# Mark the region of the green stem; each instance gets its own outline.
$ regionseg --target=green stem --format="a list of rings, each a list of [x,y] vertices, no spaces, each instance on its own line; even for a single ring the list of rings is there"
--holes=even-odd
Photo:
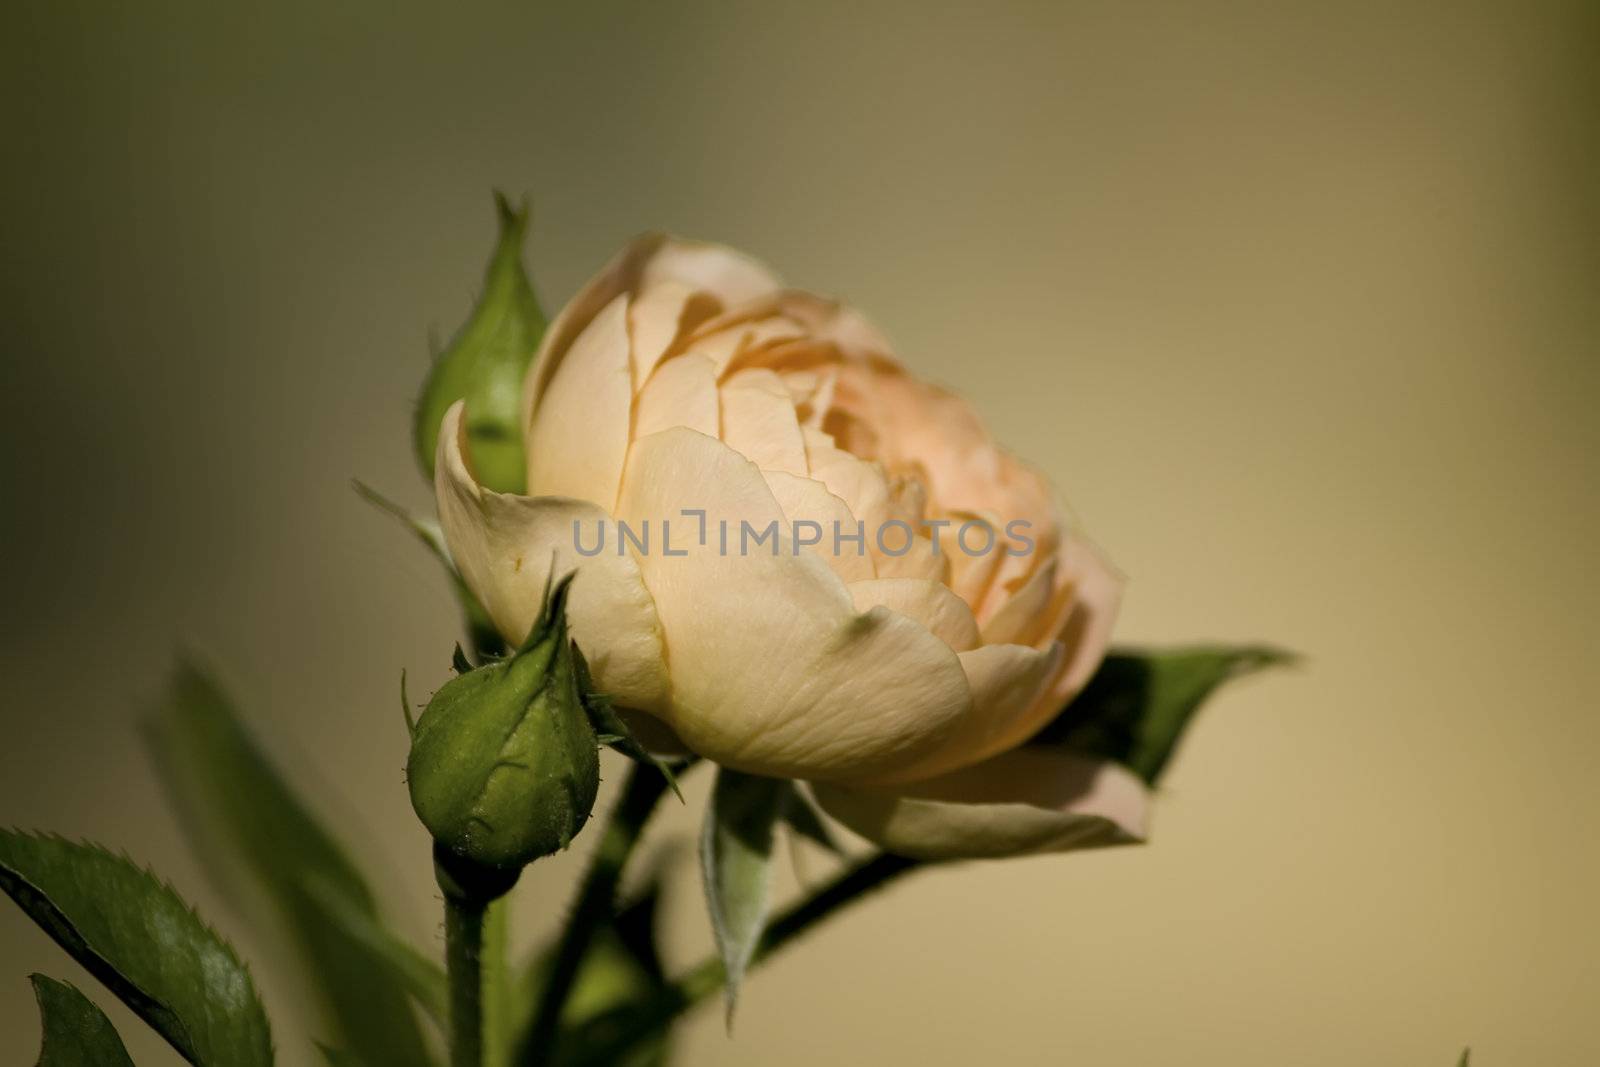
[[[779,915],[767,927],[752,959],[752,968],[842,908],[918,866],[917,861],[882,853],[844,872]],[[597,1046],[585,1050],[584,1063],[614,1064],[639,1042],[664,1029],[677,1016],[720,990],[727,979],[722,961],[716,957],[706,959],[665,988],[647,1005],[633,1012]]]
[[[509,897],[501,897],[488,905],[484,919],[481,955],[481,1008],[484,1067],[509,1067],[511,1006],[508,976]]]
[[[445,898],[446,955],[450,994],[450,1067],[481,1067],[483,1054],[481,1003],[482,984],[481,959],[482,938],[486,904],[478,900],[469,900],[447,893]]]
[[[620,797],[611,811],[603,836],[580,886],[540,996],[534,1021],[520,1047],[517,1062],[528,1064],[545,1064],[555,1047],[562,1012],[588,949],[598,928],[612,916],[617,888],[622,872],[657,802],[669,784],[667,777],[655,767],[631,761]]]

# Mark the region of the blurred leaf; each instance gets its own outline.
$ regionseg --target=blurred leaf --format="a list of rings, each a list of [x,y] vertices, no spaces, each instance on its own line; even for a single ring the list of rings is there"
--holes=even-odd
[[[416,516],[357,478],[351,482],[356,493],[379,510],[403,523],[442,565],[449,576],[456,596],[464,615],[470,637],[481,658],[505,653],[505,646],[483,606],[461,578],[453,562],[440,526],[435,520]]]
[[[843,851],[828,829],[822,816],[807,797],[791,783],[785,783],[788,787],[783,801],[782,816],[783,820],[793,832],[836,855],[843,855]]]
[[[73,985],[34,973],[30,977],[39,1007],[43,1033],[41,1051],[35,1067],[133,1067],[133,1063],[112,1023],[99,1008]]]
[[[786,791],[792,788],[787,781],[747,775],[721,766],[705,813],[700,850],[703,883],[716,944],[726,969],[727,1022],[730,1026],[741,979],[764,929],[769,912],[774,826],[782,811]]]
[[[445,412],[458,400],[466,399],[465,426],[467,454],[480,483],[498,492],[521,493],[525,484],[521,400],[523,379],[544,331],[545,321],[520,258],[529,218],[527,208],[513,209],[503,196],[495,194],[500,236],[487,271],[483,291],[470,317],[433,364],[417,402],[413,433],[418,462],[430,480],[433,475],[439,429]]]
[[[1032,744],[1061,744],[1080,752],[1116,760],[1124,764],[1153,786],[1169,762],[1191,718],[1210,695],[1224,683],[1268,667],[1293,662],[1293,654],[1265,646],[1204,647],[1159,651],[1113,651],[1085,688],[1060,715],[1027,743]]]
[[[211,1067],[265,1067],[274,1061],[269,1026],[249,973],[231,949],[167,886],[143,869],[96,846],[0,830],[0,886],[56,942],[160,1034],[191,1063]]]
[[[439,963],[427,957],[380,924],[372,913],[361,908],[347,895],[320,878],[307,879],[306,889],[326,911],[329,919],[339,927],[372,958],[383,960],[391,979],[405,989],[430,1018],[442,1028],[448,1023],[448,986],[445,971]]]
[[[146,723],[146,734],[159,771],[200,856],[224,890],[229,886],[230,865],[240,867],[266,892],[302,963],[308,984],[334,1024],[336,1044],[372,1067],[422,1067],[430,1062],[406,992],[416,989],[416,971],[396,964],[401,953],[383,931],[375,897],[355,864],[271,765],[216,684],[191,663],[177,666],[166,701]]]
[[[1470,1067],[1470,1047],[1463,1050],[1463,1051],[1458,1062],[1458,1067]]]

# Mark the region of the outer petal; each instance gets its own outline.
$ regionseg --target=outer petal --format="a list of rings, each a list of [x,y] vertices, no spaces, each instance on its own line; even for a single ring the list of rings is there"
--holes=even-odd
[[[606,518],[605,512],[589,502],[551,497],[532,498],[497,493],[479,486],[465,464],[461,444],[462,402],[449,408],[441,428],[435,486],[441,524],[454,561],[464,581],[483,604],[497,628],[510,642],[521,641],[536,618],[553,562],[557,574],[577,569],[569,601],[569,614],[574,636],[588,659],[598,685],[622,705],[653,711],[665,709],[670,691],[659,620],[634,558],[615,552],[615,533],[608,530],[608,548],[592,558],[581,557],[574,549],[574,522],[582,523],[585,551],[593,544],[598,524]]]
[[[977,763],[1019,744],[1038,729],[1033,719],[1044,693],[1056,675],[1064,653],[1059,643],[1040,649],[1016,645],[984,645],[958,654],[972,694],[972,713],[960,721],[941,747],[895,773],[875,779],[879,783],[902,783],[922,780]]]
[[[647,554],[640,558],[641,573],[656,602],[675,683],[668,718],[685,743],[704,756],[752,774],[823,779],[863,778],[892,771],[934,750],[972,705],[961,664],[949,647],[920,624],[882,607],[858,615],[844,585],[822,560],[808,552],[795,556],[785,537],[773,555],[762,545],[740,554],[741,522],[755,530],[784,525],[784,516],[757,467],[721,442],[679,427],[634,442],[617,511],[632,526],[676,516],[685,507],[705,508],[710,535],[703,547],[690,540],[683,555]],[[729,532],[725,553],[718,530],[724,521]]]
[[[627,318],[629,298],[621,294],[608,303],[574,341],[571,352],[551,380],[544,404],[527,432],[527,482],[530,496],[563,496],[592,501],[608,511],[614,504],[629,441],[633,395]]]
[[[891,853],[927,860],[991,858],[1138,842],[1146,836],[1148,794],[1140,781],[1123,768],[1053,747],[1015,749],[976,765],[916,785],[898,793],[813,783],[812,791],[826,813]]]

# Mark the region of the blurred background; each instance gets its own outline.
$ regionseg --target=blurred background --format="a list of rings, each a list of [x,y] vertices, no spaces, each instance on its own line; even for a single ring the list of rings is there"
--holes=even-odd
[[[1600,1060],[1600,860],[1596,636],[1600,367],[1600,14],[1592,3],[1208,3],[271,5],[25,3],[10,6],[4,40],[3,486],[4,694],[0,821],[109,841],[159,868],[256,961],[286,1064],[312,1062],[294,988],[188,854],[136,730],[181,645],[199,651],[231,685],[269,744],[376,865],[395,921],[433,951],[443,945],[426,841],[401,784],[406,737],[394,704],[402,667],[423,696],[446,677],[457,617],[432,560],[348,489],[354,475],[423,510],[432,498],[412,467],[407,421],[433,330],[446,337],[466,315],[494,236],[491,187],[534,198],[530,267],[551,311],[635,231],[659,227],[748,248],[797,284],[847,296],[875,316],[917,370],[970,395],[1003,440],[1047,469],[1131,580],[1120,630],[1124,641],[1271,640],[1307,653],[1302,669],[1245,682],[1209,707],[1169,776],[1151,847],[951,869],[902,882],[765,966],[746,991],[731,1038],[713,1006],[680,1028],[682,1064],[795,1064],[1449,1064],[1470,1043],[1476,1064],[1581,1064]],[[83,976],[10,904],[0,910],[0,1062],[32,1062],[39,1028],[25,973]],[[557,923],[589,838],[537,868],[519,890],[519,939],[530,943]],[[710,946],[688,863],[670,898],[677,966]],[[141,1065],[178,1062],[120,1007],[112,1012]],[[687,850],[705,779],[663,824]]]

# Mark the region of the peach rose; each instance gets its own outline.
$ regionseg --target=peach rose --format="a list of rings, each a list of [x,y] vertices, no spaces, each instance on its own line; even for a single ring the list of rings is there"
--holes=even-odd
[[[921,857],[1012,854],[1143,835],[1145,792],[1119,767],[1023,744],[1080,690],[1102,658],[1119,596],[1119,579],[1066,523],[1043,476],[997,447],[965,401],[907,375],[881,334],[849,307],[785,288],[762,266],[726,248],[649,235],[631,244],[563,309],[546,334],[524,385],[528,496],[500,494],[477,484],[463,453],[461,403],[444,416],[435,481],[442,526],[458,570],[508,641],[520,641],[536,617],[550,566],[578,572],[570,597],[571,627],[600,687],[620,706],[653,715],[692,752],[747,773],[808,780],[827,812],[890,850]],[[776,523],[777,540],[749,539]]]

